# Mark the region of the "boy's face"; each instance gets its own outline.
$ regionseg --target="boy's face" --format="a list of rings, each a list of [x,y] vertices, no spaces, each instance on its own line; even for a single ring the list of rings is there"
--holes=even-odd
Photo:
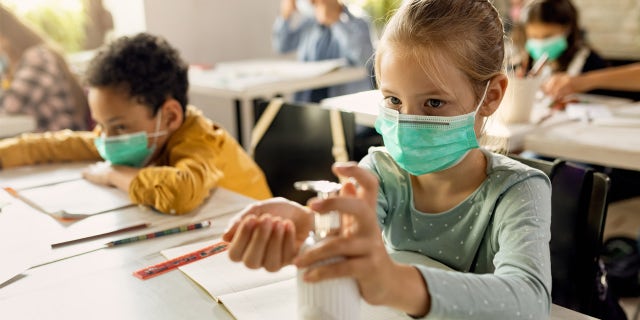
[[[167,132],[167,117],[159,118],[163,112],[162,107],[154,117],[150,108],[140,103],[128,95],[124,90],[108,87],[90,87],[88,97],[91,114],[93,119],[99,127],[100,131],[108,137],[134,133],[145,131],[148,135],[152,135],[157,130],[159,132]],[[161,150],[168,138],[167,134],[157,136],[156,154]],[[152,145],[155,139],[151,136],[147,144]]]

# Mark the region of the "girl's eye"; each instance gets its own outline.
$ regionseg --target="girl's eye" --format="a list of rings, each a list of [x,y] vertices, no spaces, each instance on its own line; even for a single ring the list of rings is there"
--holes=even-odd
[[[391,96],[385,98],[385,103],[384,103],[386,107],[391,109],[398,110],[401,106],[402,103],[401,100],[396,97]]]
[[[445,103],[444,101],[436,99],[428,99],[425,104],[427,107],[436,108],[441,108]]]

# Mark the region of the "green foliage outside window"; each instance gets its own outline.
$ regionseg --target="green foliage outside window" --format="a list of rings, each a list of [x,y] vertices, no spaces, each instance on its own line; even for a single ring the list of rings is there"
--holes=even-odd
[[[57,44],[67,53],[77,52],[83,49],[85,38],[85,14],[81,5],[76,8],[69,8],[61,7],[57,1],[43,1],[36,6],[31,7],[26,10],[21,10],[17,11],[11,3],[6,5],[34,28]]]
[[[380,32],[395,10],[399,7],[403,0],[352,0],[352,2],[362,7],[372,17],[372,21],[378,32]]]

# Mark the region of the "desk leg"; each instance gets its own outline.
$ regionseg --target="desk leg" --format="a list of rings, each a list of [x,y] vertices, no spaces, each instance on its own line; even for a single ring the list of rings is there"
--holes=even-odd
[[[246,151],[249,148],[251,139],[251,133],[253,129],[254,125],[254,116],[253,99],[247,98],[242,99],[235,99],[236,109],[236,116],[238,128],[238,140]]]

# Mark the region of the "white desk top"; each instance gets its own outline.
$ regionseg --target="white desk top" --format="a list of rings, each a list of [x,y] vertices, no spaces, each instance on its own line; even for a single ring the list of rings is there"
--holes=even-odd
[[[177,270],[143,281],[131,275],[134,271],[166,260],[159,252],[164,249],[215,238],[221,235],[230,217],[237,211],[231,209],[245,206],[254,200],[228,192],[214,194],[200,210],[184,216],[172,216],[162,215],[135,207],[125,210],[105,213],[76,222],[77,229],[107,221],[111,223],[139,220],[151,221],[161,229],[171,226],[201,221],[211,216],[221,214],[212,219],[212,228],[196,230],[94,251],[27,270],[6,283],[0,285],[0,319],[195,319],[234,319],[222,305],[217,303],[200,287],[181,272]],[[24,236],[48,242],[75,226],[64,226],[48,216],[33,210],[21,203],[13,203],[2,208],[0,217],[11,215],[32,218],[29,222],[33,235]],[[555,305],[551,309],[551,319],[594,319]],[[22,178],[0,171],[0,180],[5,185],[20,185]],[[7,234],[0,232],[0,243],[14,243],[23,239],[7,238]],[[77,245],[81,247],[112,240],[108,238]],[[222,206],[230,210],[218,212]],[[130,234],[122,234],[114,237],[121,238]],[[61,166],[51,166],[52,172]],[[41,170],[35,170],[35,174],[42,174]],[[148,233],[139,231],[132,234]],[[0,252],[5,257],[7,252]]]
[[[4,138],[13,136],[18,134],[32,131],[36,129],[36,122],[34,118],[30,116],[24,115],[12,115],[0,114],[0,138]]]
[[[342,60],[332,60],[313,62],[303,62],[288,60],[247,60],[220,64],[215,69],[207,70],[190,69],[190,92],[195,93],[229,99],[233,99],[239,101],[241,112],[241,126],[240,130],[242,138],[241,143],[245,148],[249,146],[250,138],[254,123],[254,111],[252,105],[254,99],[263,98],[269,99],[278,94],[287,95],[298,91],[342,84],[361,80],[367,76],[366,68],[350,67],[345,67]]]
[[[629,101],[616,98],[582,95],[584,99],[612,110],[614,117],[609,120],[599,119],[589,122],[572,121],[564,114],[559,114],[539,125],[533,123],[500,125],[494,122],[488,125],[487,132],[489,136],[508,139],[508,150],[530,150],[543,155],[625,169],[640,170],[640,105],[630,105]],[[364,125],[373,126],[378,112],[378,104],[383,97],[377,89],[358,93],[325,99],[320,103],[325,106],[355,113],[357,123]],[[539,119],[543,110],[537,109],[532,112],[532,119]]]

